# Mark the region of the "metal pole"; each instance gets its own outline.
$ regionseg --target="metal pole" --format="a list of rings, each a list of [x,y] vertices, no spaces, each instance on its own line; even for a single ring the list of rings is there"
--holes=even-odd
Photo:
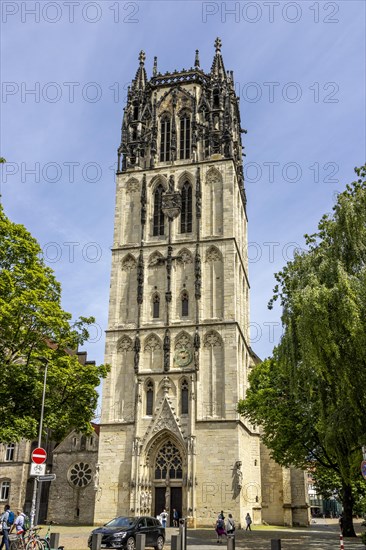
[[[46,388],[47,374],[48,360],[44,358],[45,370],[44,374],[44,378],[42,398],[41,412],[39,428],[38,441],[38,447],[42,446],[41,445],[43,424],[44,408]],[[38,516],[36,512],[36,506],[38,487],[38,480],[36,476],[34,479],[34,484],[32,500],[31,511],[30,518],[31,528],[37,524]]]

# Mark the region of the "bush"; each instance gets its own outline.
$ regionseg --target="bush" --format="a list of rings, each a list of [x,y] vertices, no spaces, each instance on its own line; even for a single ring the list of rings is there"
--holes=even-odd
[[[366,545],[366,532],[363,532],[361,535],[361,539],[363,544]]]

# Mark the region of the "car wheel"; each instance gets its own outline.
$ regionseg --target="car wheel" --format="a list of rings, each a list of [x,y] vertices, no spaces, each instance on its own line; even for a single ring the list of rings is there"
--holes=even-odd
[[[161,536],[160,535],[157,539],[156,544],[155,546],[156,550],[162,550],[164,546],[164,538]]]
[[[129,537],[126,543],[126,546],[127,550],[135,550],[135,539],[133,537]]]

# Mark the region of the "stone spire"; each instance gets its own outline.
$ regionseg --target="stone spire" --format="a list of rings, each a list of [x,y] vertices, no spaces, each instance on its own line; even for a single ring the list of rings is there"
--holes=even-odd
[[[157,65],[157,58],[155,55],[154,59],[153,72],[153,76],[156,76],[158,72]]]
[[[146,71],[144,65],[146,57],[145,52],[141,50],[139,56],[139,67],[136,73],[135,79],[134,80],[132,84],[132,89],[135,90],[144,90],[146,86],[147,80],[147,76]]]
[[[216,52],[214,58],[211,69],[211,75],[216,78],[222,80],[226,79],[227,77],[222,57],[221,53],[221,49],[222,43],[220,38],[216,38],[215,43],[215,48]]]
[[[199,51],[200,50],[196,50],[195,53],[195,68],[200,68]]]

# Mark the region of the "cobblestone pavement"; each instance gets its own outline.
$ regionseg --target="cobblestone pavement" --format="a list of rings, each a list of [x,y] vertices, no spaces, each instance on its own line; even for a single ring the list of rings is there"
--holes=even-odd
[[[308,528],[298,528],[294,529],[277,527],[253,526],[252,532],[237,529],[235,539],[235,550],[271,550],[271,539],[281,539],[281,550],[340,550],[339,528],[336,522],[330,524],[325,522],[318,524],[313,524]],[[54,525],[52,531],[60,533],[60,545],[64,546],[66,550],[87,550],[87,538],[93,528],[89,526],[71,527]],[[226,550],[226,540],[221,544],[217,544],[214,529],[189,529],[187,540],[187,550],[215,550],[219,548]],[[344,550],[361,550],[366,549],[359,537],[355,539],[344,539]],[[168,528],[166,532],[167,538],[164,550],[170,550],[171,535],[178,534],[178,529]],[[356,523],[355,528],[358,536],[363,529]]]

